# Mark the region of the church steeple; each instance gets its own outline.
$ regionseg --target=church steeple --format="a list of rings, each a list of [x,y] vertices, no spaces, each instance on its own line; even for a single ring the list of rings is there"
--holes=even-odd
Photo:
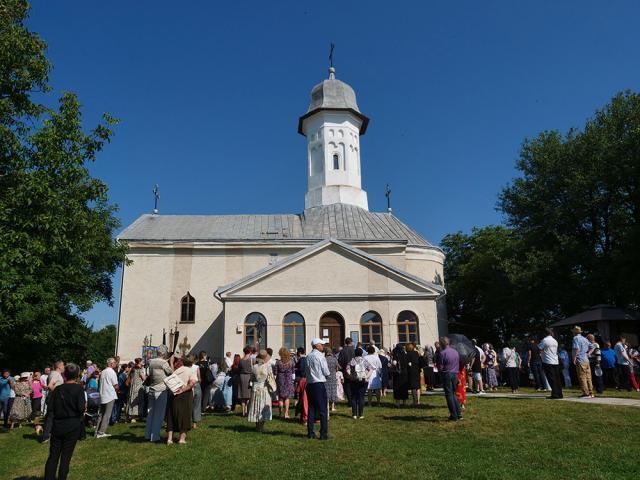
[[[347,84],[335,78],[335,69],[332,65],[329,69],[329,78],[314,87],[311,93],[311,100],[307,113],[299,118],[298,132],[307,138],[308,146],[308,189],[305,196],[305,209],[337,203],[351,204],[368,210],[367,194],[361,187],[360,138],[366,131],[369,119],[361,113],[358,107],[354,90]]]

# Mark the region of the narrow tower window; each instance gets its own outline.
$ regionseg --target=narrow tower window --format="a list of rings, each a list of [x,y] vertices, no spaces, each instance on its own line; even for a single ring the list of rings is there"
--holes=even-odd
[[[339,160],[339,156],[338,154],[334,154],[333,157],[333,168],[334,170],[338,170],[340,169]]]

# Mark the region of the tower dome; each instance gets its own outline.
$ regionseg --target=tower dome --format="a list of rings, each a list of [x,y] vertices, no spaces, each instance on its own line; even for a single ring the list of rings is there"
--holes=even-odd
[[[324,80],[313,88],[311,94],[311,100],[307,111],[299,120],[298,133],[303,134],[303,124],[305,119],[322,110],[347,111],[351,112],[361,120],[361,124],[359,130],[360,135],[364,134],[368,125],[369,119],[361,113],[357,104],[355,92],[351,86],[344,82],[335,78],[335,68],[329,67],[329,78]]]
[[[352,205],[368,210],[367,193],[362,189],[361,180],[360,147],[360,136],[365,133],[369,119],[361,113],[358,107],[354,90],[347,84],[335,78],[335,70],[332,66],[329,70],[329,78],[316,85],[312,90],[311,99],[307,112],[299,119],[298,132],[307,138],[308,187],[305,197],[305,209],[339,203]]]

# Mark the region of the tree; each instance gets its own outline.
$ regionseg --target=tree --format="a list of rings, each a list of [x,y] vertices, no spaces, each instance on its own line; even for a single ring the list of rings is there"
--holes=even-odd
[[[637,273],[640,268],[640,95],[627,92],[617,95],[580,130],[571,130],[565,136],[555,131],[540,133],[536,138],[524,141],[516,167],[522,174],[501,192],[498,207],[505,214],[506,226],[475,228],[470,235],[459,233],[446,236],[442,242],[446,256],[447,302],[452,327],[496,341],[503,341],[515,336],[540,333],[544,325],[599,303],[607,303],[626,308],[638,308],[640,304],[640,281]]]
[[[25,0],[3,0],[0,4],[0,319],[2,363],[14,368],[36,367],[64,356],[65,360],[81,360],[90,332],[81,316],[97,301],[113,302],[112,276],[118,265],[125,260],[126,246],[115,243],[113,235],[120,225],[114,214],[117,208],[108,201],[106,184],[88,174],[87,163],[95,161],[97,154],[111,138],[114,119],[105,113],[103,122],[87,133],[82,129],[80,105],[75,95],[67,92],[60,98],[56,109],[34,101],[33,92],[50,92],[48,77],[51,66],[45,56],[46,43],[23,25],[30,7]]]
[[[536,139],[525,141],[517,165],[523,175],[501,192],[499,206],[506,215],[507,224],[516,230],[523,239],[523,248],[543,255],[551,265],[545,282],[540,282],[546,293],[548,311],[555,316],[568,315],[594,304],[607,303],[623,307],[638,307],[640,303],[640,281],[636,273],[640,266],[640,96],[627,91],[615,96],[610,103],[588,120],[582,131],[572,130],[563,136],[557,132],[543,132]]]

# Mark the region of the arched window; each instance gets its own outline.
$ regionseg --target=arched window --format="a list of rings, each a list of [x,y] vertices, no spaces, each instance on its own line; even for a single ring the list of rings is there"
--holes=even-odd
[[[290,350],[294,350],[298,347],[305,347],[305,326],[304,317],[300,314],[296,312],[291,312],[286,314],[283,320],[283,346]]]
[[[195,298],[191,296],[189,292],[181,299],[181,310],[180,323],[195,323],[195,311],[196,303]]]
[[[397,327],[398,325],[398,343],[419,343],[418,326],[418,319],[415,313],[411,311],[402,311],[398,316]]]
[[[333,169],[335,170],[339,170],[340,168],[340,158],[338,154],[333,154]]]
[[[246,316],[244,324],[245,340],[245,345],[252,346],[259,344],[260,348],[266,348],[266,329],[267,325],[266,318],[260,313],[254,312]]]
[[[374,344],[379,347],[382,346],[382,318],[376,311],[369,311],[362,315],[360,322],[361,326],[361,341],[363,345]]]

